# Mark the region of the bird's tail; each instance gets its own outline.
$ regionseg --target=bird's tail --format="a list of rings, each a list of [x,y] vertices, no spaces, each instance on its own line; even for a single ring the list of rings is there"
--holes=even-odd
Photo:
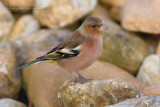
[[[24,64],[17,68],[16,70],[19,70],[25,67],[29,66],[33,64],[35,64],[42,61],[48,60],[47,57],[48,56],[40,56],[42,57],[38,57],[37,59],[30,62]]]

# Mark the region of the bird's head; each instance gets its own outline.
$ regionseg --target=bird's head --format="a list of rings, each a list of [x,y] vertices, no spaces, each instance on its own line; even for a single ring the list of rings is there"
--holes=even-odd
[[[104,31],[107,30],[107,26],[103,25],[103,24],[100,18],[92,16],[91,16],[87,18],[82,24],[80,28],[81,33],[83,33],[83,35],[88,36],[101,36]]]

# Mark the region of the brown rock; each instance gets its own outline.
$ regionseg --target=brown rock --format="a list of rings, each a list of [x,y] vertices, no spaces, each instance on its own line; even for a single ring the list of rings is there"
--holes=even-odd
[[[143,96],[145,97],[141,97],[129,99],[125,101],[118,103],[114,105],[108,106],[104,106],[107,107],[159,107],[160,105],[160,97],[156,96]]]
[[[70,74],[66,71],[60,67],[53,63],[44,62],[39,64],[30,66],[24,69],[22,73],[23,73],[23,77],[25,86],[25,88],[30,99],[35,107],[54,107],[61,107],[59,106],[58,105],[58,101],[57,96],[58,98],[58,92],[61,85],[67,80],[71,78]],[[120,78],[126,81],[128,81],[135,85],[138,89],[142,90],[146,86],[144,85],[134,77],[128,73],[123,70],[108,63],[103,62],[99,61],[96,61],[95,63],[85,70],[80,72],[83,76],[87,78],[98,79],[118,78]],[[41,52],[36,51],[31,53],[27,61],[28,62],[40,56],[46,54]]]
[[[1,48],[0,51],[0,87],[1,85],[0,90],[0,98],[7,97],[8,97],[12,98],[16,96],[20,89],[21,84],[20,81],[20,76],[19,72],[15,70],[16,68],[16,64],[15,53],[8,47],[4,47],[6,48]]]
[[[4,98],[5,99],[0,99],[0,107],[28,107],[26,105],[20,102],[16,101],[12,99]]]
[[[156,54],[157,55],[160,57],[160,39],[157,47]]]
[[[127,82],[120,79],[109,79],[107,80],[93,80],[89,82],[82,84],[74,82],[68,82],[70,81],[65,82],[61,88],[59,93],[58,94],[58,98],[61,105],[61,107],[84,107],[82,106],[89,107],[103,107],[107,105],[111,105],[117,103],[126,99],[135,97],[139,95],[139,93],[135,87],[130,83]]]
[[[159,56],[153,54],[153,55],[148,56],[144,61],[138,73],[137,78],[143,82],[145,84],[149,86],[156,85],[160,85],[160,75],[159,77],[160,73],[160,57],[157,57]]]
[[[142,93],[144,96],[151,96],[149,95],[156,96],[160,96],[160,86],[150,86],[152,87],[148,87],[143,90]]]
[[[11,29],[13,25],[15,20],[14,19],[14,18],[9,10],[5,7],[1,1],[0,2],[0,11],[1,9],[0,16],[0,40],[2,40],[2,38],[6,37],[10,32]]]
[[[101,2],[105,4],[109,4],[116,7],[120,7],[124,5],[124,3],[128,0],[100,0]]]
[[[2,1],[6,7],[7,7],[14,12],[26,12],[32,9],[32,8],[34,4],[35,0],[22,0],[24,1],[20,0],[2,0]]]
[[[17,39],[24,36],[27,36],[37,31],[39,31],[37,30],[41,27],[40,26],[37,20],[31,15],[25,15],[21,17],[20,18],[16,23],[13,28],[8,38],[10,42],[11,41]]]
[[[111,18],[117,21],[121,20],[120,19],[119,14],[121,8],[119,7],[113,7],[109,10],[109,14]]]
[[[137,72],[142,63],[142,62],[146,56],[148,56],[150,52],[145,42],[139,37],[136,34],[127,32],[123,30],[120,26],[113,22],[109,21],[104,21],[104,23],[110,28],[105,32],[104,33],[103,40],[103,44],[104,48],[102,54],[100,58],[102,60],[107,61],[129,71],[130,73],[135,75]]]
[[[30,66],[26,68],[24,68],[22,73],[25,87],[26,90],[30,100],[33,104],[36,107],[61,107],[59,106],[58,105],[58,94],[60,86],[67,80],[70,78],[71,78],[69,73],[55,64],[53,63],[49,63],[46,62]],[[36,52],[30,53],[32,54],[28,57],[27,62],[32,60],[39,56],[44,55],[44,53],[43,52],[39,52],[35,51]]]
[[[44,2],[41,0],[36,0],[36,2],[34,12],[35,17],[38,19],[43,26],[46,26],[50,28],[60,28],[73,23],[77,20],[81,18],[93,10],[97,2],[97,0],[75,0],[48,0]],[[41,9],[35,9],[40,6],[38,5],[40,4],[44,4],[42,5],[41,5]]]
[[[160,1],[158,0],[129,0],[123,7],[121,11],[121,13],[120,17],[122,26],[126,29],[131,31],[142,32],[156,34],[160,34],[160,13]]]

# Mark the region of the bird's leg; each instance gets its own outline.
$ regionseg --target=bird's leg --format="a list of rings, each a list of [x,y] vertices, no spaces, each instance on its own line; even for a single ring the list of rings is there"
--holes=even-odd
[[[78,71],[77,73],[79,77],[75,78],[75,82],[81,83],[81,84],[91,81],[93,79],[87,79],[82,76]]]
[[[78,74],[78,77],[74,76],[72,73],[70,73],[72,77],[72,79],[68,82],[75,82],[83,84],[84,83],[91,81],[93,79],[87,79],[82,76],[79,72],[75,72]]]

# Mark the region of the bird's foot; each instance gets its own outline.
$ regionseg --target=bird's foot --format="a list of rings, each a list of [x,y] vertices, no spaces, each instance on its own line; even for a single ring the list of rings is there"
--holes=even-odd
[[[87,79],[80,75],[78,76],[80,77],[74,77],[69,81],[71,82],[75,82],[83,84],[92,80],[93,79]]]

